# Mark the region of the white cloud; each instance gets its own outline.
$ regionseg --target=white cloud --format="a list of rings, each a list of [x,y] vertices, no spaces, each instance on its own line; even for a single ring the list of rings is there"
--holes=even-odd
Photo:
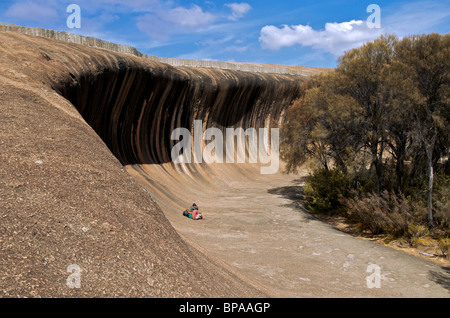
[[[61,18],[61,13],[58,13],[56,9],[51,6],[42,4],[35,1],[27,1],[23,2],[14,3],[11,7],[9,7],[5,13],[5,16],[12,18],[25,20],[30,21],[43,23],[47,22]]]
[[[210,24],[214,22],[216,18],[212,13],[204,12],[202,8],[196,5],[192,5],[189,9],[182,7],[177,7],[168,11],[161,13],[162,18],[167,21],[183,27],[194,28],[205,26]]]
[[[203,9],[196,5],[192,5],[190,8],[180,7],[164,10],[158,10],[153,13],[150,13],[137,17],[137,25],[138,29],[157,39],[168,40],[170,34],[176,33],[181,34],[188,32],[198,31],[213,24],[216,20],[216,16],[208,12],[203,11]]]
[[[232,12],[231,14],[228,18],[231,20],[236,21],[241,18],[245,16],[251,9],[252,7],[247,3],[228,3],[224,5],[230,8]]]
[[[314,30],[311,26],[305,25],[295,25],[291,26],[285,25],[281,28],[272,25],[266,26],[261,29],[259,41],[262,47],[267,49],[276,50],[285,47],[290,47],[296,45],[308,46],[326,51],[334,54],[338,56],[343,54],[347,50],[360,46],[368,41],[374,40],[382,34],[384,30],[374,28],[372,29],[367,27],[366,21],[361,21],[351,20],[353,21],[338,23],[325,23],[325,30]]]

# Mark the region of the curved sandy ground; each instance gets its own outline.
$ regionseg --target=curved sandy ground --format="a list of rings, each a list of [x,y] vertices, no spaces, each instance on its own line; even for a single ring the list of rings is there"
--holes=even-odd
[[[299,200],[303,197],[300,186],[304,181],[301,175],[274,175],[254,178],[236,178],[220,191],[210,191],[206,188],[186,193],[188,197],[195,198],[196,202],[205,212],[207,219],[203,221],[191,221],[179,215],[180,206],[172,205],[165,200],[158,201],[174,227],[187,241],[232,265],[251,280],[270,291],[273,297],[414,297],[450,297],[450,269],[391,248],[353,237],[315,218],[305,211]],[[368,288],[366,278],[374,272],[367,272],[369,264],[374,264],[380,267],[380,288]]]

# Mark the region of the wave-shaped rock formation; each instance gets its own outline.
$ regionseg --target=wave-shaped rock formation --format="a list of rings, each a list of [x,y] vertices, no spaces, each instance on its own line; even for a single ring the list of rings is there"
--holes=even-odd
[[[206,256],[179,236],[159,207],[170,208],[175,212],[189,204],[196,195],[188,189],[212,189],[222,186],[234,178],[248,178],[259,173],[259,165],[195,164],[178,165],[171,161],[171,150],[175,142],[170,138],[173,129],[183,127],[194,133],[194,120],[201,120],[205,129],[213,127],[223,130],[228,127],[256,128],[277,126],[286,108],[301,94],[300,87],[303,77],[281,74],[266,74],[217,69],[177,67],[122,53],[13,32],[0,32],[0,136],[0,195],[2,202],[0,212],[0,296],[60,296],[235,297],[262,296],[266,294],[219,261]],[[73,277],[66,269],[73,264],[81,270],[81,288],[70,288]]]

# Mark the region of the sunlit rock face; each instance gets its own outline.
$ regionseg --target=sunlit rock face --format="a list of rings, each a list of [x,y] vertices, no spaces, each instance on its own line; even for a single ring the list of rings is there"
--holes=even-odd
[[[185,128],[194,135],[195,123],[201,122],[201,132],[214,127],[225,133],[225,128],[271,128],[280,126],[285,109],[301,95],[302,76],[206,68],[176,67],[130,54],[7,31],[0,34],[0,99],[2,174],[0,189],[2,203],[0,231],[0,283],[2,296],[102,296],[227,297],[260,296],[265,294],[228,269],[216,263],[187,244],[177,233],[162,211],[178,213],[195,197],[226,185],[232,178],[250,178],[259,174],[258,164],[208,164],[204,162],[175,164],[170,152],[178,140],[170,140],[173,129]],[[81,268],[81,288],[68,288],[67,281],[71,264]],[[248,141],[235,144],[248,152]],[[186,268],[198,268],[198,275],[192,276]],[[267,135],[258,137],[270,140]]]

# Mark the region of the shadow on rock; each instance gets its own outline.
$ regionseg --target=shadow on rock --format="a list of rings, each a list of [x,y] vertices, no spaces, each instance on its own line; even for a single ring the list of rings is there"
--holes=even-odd
[[[291,202],[282,206],[288,207],[298,211],[304,212],[307,219],[316,220],[319,219],[314,216],[307,210],[305,206],[306,202],[306,199],[303,186],[298,184],[303,184],[305,180],[305,177],[292,181],[297,185],[274,188],[268,190],[268,193],[281,196],[286,199],[287,199]]]
[[[443,271],[443,272],[430,271],[431,280],[447,289],[450,293],[450,268],[442,266],[441,267]]]

